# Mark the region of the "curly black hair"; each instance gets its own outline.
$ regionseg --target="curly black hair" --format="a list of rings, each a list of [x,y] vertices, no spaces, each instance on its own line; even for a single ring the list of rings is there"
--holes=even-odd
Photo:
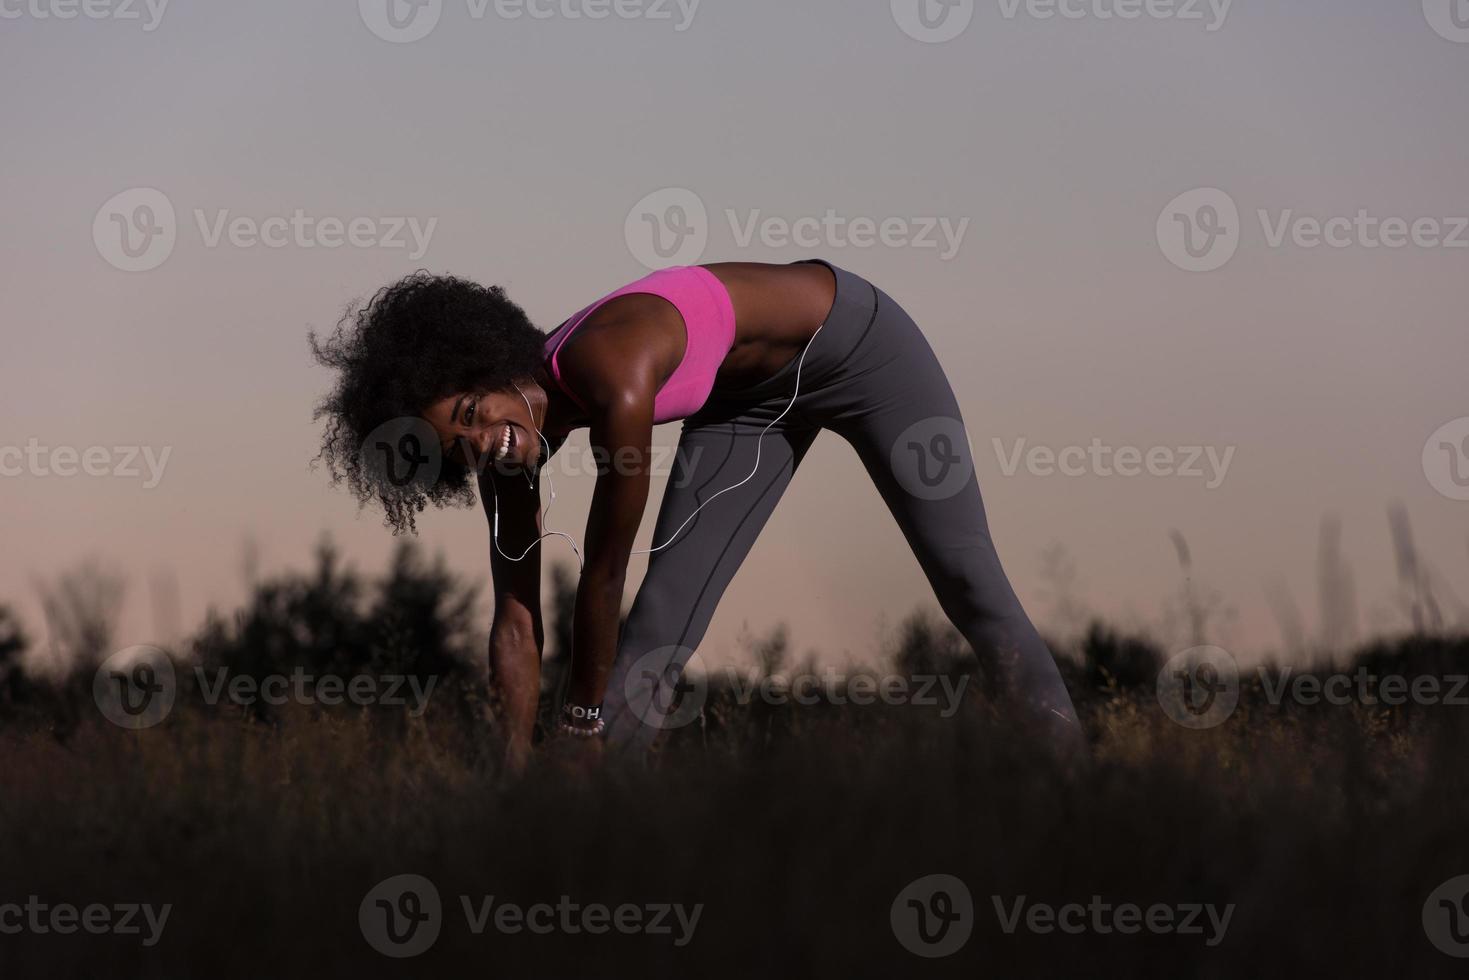
[[[438,506],[470,506],[474,501],[470,469],[451,458],[443,458],[434,481],[416,480],[402,485],[362,459],[362,444],[376,428],[396,419],[417,417],[432,403],[459,391],[489,392],[508,388],[511,382],[532,375],[542,360],[545,336],[499,286],[485,286],[450,275],[439,276],[420,270],[380,290],[366,304],[349,308],[330,335],[320,341],[313,330],[308,337],[317,362],[339,372],[334,388],[318,405],[312,419],[328,418],[318,459],[326,459],[334,485],[345,481],[362,506],[375,497],[385,510],[384,524],[396,534],[416,532],[415,516],[431,502]]]

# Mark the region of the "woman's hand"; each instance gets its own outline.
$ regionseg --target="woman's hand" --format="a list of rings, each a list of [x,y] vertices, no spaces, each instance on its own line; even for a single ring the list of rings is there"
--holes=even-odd
[[[545,751],[550,762],[554,768],[575,778],[583,778],[599,769],[605,757],[606,748],[604,739],[601,735],[586,737],[569,734],[559,731],[548,744]]]

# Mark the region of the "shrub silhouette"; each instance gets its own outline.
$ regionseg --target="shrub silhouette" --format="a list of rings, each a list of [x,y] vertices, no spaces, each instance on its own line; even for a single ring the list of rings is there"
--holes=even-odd
[[[0,710],[9,705],[26,700],[28,693],[28,680],[23,670],[22,659],[29,646],[29,641],[14,610],[7,605],[0,604]]]
[[[1081,644],[1082,664],[1084,681],[1089,688],[1129,691],[1154,685],[1165,660],[1163,652],[1150,641],[1142,637],[1125,635],[1094,619],[1089,626]]]
[[[414,678],[425,684],[432,678],[437,688],[472,683],[480,674],[475,665],[483,661],[483,651],[476,649],[477,624],[475,590],[449,570],[441,555],[427,562],[416,544],[406,541],[397,546],[386,574],[374,583],[343,563],[335,546],[325,538],[316,550],[314,569],[307,573],[287,573],[256,584],[246,605],[227,620],[212,612],[191,645],[200,666],[207,672],[222,670],[259,681],[270,675],[290,675],[297,671],[316,676],[394,675]]]

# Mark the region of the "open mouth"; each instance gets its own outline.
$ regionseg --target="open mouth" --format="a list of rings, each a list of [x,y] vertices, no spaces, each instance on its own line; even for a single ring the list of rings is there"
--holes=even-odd
[[[494,451],[494,461],[498,462],[504,460],[517,445],[518,441],[513,424],[507,422],[502,436]]]

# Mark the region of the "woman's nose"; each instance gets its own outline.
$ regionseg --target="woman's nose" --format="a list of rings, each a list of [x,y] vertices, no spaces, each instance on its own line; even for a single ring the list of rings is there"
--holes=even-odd
[[[476,455],[482,458],[488,453],[491,441],[491,432],[487,429],[477,429],[468,436]]]

